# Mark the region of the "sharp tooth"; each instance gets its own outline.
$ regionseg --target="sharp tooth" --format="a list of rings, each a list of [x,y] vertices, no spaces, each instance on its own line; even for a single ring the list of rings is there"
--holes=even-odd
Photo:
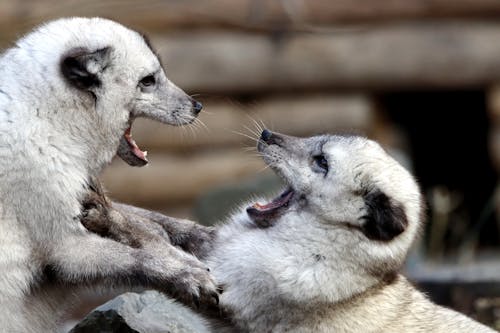
[[[147,157],[148,152],[146,151],[143,152],[145,158],[146,157]]]

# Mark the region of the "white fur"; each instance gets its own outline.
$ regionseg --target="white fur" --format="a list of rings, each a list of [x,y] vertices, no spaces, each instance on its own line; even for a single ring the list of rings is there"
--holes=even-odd
[[[259,143],[259,149],[265,160],[296,192],[286,211],[266,228],[260,227],[244,212],[238,213],[219,229],[217,239],[207,261],[217,279],[225,288],[221,298],[221,306],[232,313],[231,320],[236,330],[244,332],[362,332],[493,332],[458,313],[434,305],[408,283],[398,272],[421,226],[423,205],[419,188],[412,176],[376,143],[361,137],[323,136],[302,139],[273,134],[278,137],[275,143]],[[369,239],[359,228],[366,221],[361,217],[367,213],[364,194],[376,190],[385,193],[393,203],[399,204],[403,208],[408,224],[402,233],[387,241]],[[323,172],[316,163],[314,157],[322,154],[328,161],[328,173]]]
[[[181,90],[167,80],[157,58],[139,34],[111,21],[98,18],[72,18],[55,21],[42,26],[18,41],[0,57],[0,258],[0,325],[2,332],[52,332],[58,315],[72,297],[69,287],[51,287],[42,271],[49,266],[62,276],[66,283],[77,285],[87,277],[96,279],[128,266],[133,259],[124,246],[88,233],[79,222],[80,202],[86,190],[87,181],[109,163],[117,149],[120,138],[132,119],[137,116],[147,116],[167,123],[182,124],[192,120],[191,101]],[[69,84],[61,74],[60,64],[65,54],[75,48],[84,48],[90,52],[110,46],[109,66],[105,68],[98,63],[90,63],[87,70],[98,75],[103,85],[91,93],[81,91]],[[142,93],[137,86],[138,79],[152,72],[157,72],[158,90],[153,93]]]

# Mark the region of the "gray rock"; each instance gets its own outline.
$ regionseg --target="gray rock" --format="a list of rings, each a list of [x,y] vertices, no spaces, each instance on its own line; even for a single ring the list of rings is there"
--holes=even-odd
[[[203,319],[187,308],[159,293],[155,291],[146,291],[142,293],[126,293],[115,298],[97,308],[93,311],[70,331],[70,333],[111,333],[115,332],[124,333],[206,333],[210,332],[208,325]]]

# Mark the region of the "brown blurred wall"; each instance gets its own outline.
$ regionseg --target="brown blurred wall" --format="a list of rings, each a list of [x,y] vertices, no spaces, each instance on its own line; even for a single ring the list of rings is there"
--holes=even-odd
[[[67,16],[102,16],[114,19],[148,34],[166,65],[167,76],[205,104],[200,120],[207,126],[200,125],[189,128],[171,128],[147,121],[138,121],[134,127],[134,137],[142,148],[149,151],[150,166],[134,170],[117,159],[103,174],[103,179],[112,196],[119,200],[163,211],[177,216],[190,217],[193,202],[208,190],[267,172],[260,172],[265,165],[245,147],[253,146],[253,140],[262,126],[295,135],[304,135],[342,130],[361,132],[373,137],[402,154],[402,159],[411,160],[405,141],[405,136],[376,103],[378,94],[411,89],[483,89],[490,100],[496,101],[500,74],[500,22],[500,2],[491,0],[374,1],[370,0],[338,1],[286,1],[235,0],[177,1],[74,1],[34,0],[24,1],[0,0],[0,45],[7,47],[18,37],[46,20]],[[498,136],[499,131],[497,103],[492,102],[489,111],[493,120],[490,141],[492,160],[499,161]]]

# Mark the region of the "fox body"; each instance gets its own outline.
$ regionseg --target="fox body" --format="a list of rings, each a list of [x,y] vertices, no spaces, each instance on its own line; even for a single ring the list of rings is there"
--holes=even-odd
[[[213,319],[215,332],[341,332],[348,333],[371,332],[417,333],[432,332],[452,333],[467,332],[494,332],[488,328],[459,313],[434,304],[408,282],[399,272],[410,248],[422,228],[425,208],[419,187],[410,173],[391,157],[375,142],[359,136],[324,135],[305,138],[292,137],[264,130],[257,147],[264,160],[288,184],[283,193],[268,203],[245,206],[225,222],[216,227],[211,237],[199,241],[190,249],[210,267],[216,279],[224,288],[218,309],[203,309],[203,313]],[[156,213],[123,205],[102,207],[88,227],[98,233],[96,226],[106,225],[112,237],[123,243],[137,242],[147,244],[168,222],[168,218]],[[134,234],[125,232],[132,227],[136,228]]]
[[[97,285],[108,287],[134,285],[155,288],[185,300],[215,292],[215,286],[204,264],[165,241],[160,245],[141,248],[132,248],[90,232],[80,224],[83,197],[92,185],[92,181],[117,152],[130,165],[144,165],[147,158],[130,137],[130,127],[135,117],[146,117],[174,125],[188,124],[194,120],[202,106],[168,80],[158,58],[141,35],[113,21],[97,18],[68,18],[44,24],[22,38],[0,56],[0,187],[0,268],[2,272],[0,279],[0,325],[5,332],[52,332],[60,315],[73,298],[72,294],[81,287]],[[155,258],[161,247],[161,260]]]

